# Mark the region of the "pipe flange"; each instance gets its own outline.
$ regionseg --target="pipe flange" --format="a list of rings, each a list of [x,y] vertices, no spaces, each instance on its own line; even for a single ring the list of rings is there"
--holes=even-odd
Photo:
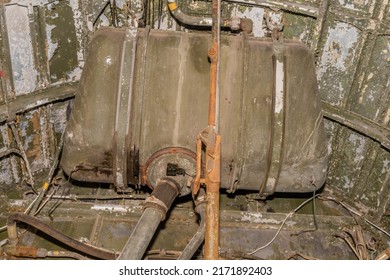
[[[196,154],[192,151],[185,148],[177,147],[171,147],[162,149],[152,154],[143,166],[141,166],[141,183],[148,186],[152,189],[156,187],[160,178],[171,178],[176,182],[180,181],[181,186],[180,197],[191,193],[190,187],[196,172]],[[184,174],[176,176],[167,176],[167,166],[170,164],[177,165],[180,169],[184,171]]]

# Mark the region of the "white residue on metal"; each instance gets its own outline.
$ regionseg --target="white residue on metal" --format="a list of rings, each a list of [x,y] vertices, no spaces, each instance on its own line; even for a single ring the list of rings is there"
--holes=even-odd
[[[17,5],[26,7],[31,6],[29,7],[36,6],[40,6],[48,4],[50,2],[57,2],[59,1],[45,0],[13,0],[9,3],[12,4],[17,4]]]
[[[48,25],[47,23],[46,28],[46,34],[48,45],[48,60],[50,61],[59,45],[58,46],[58,42],[54,42],[53,43],[51,33],[52,35],[52,30],[57,26],[53,25]]]
[[[334,71],[334,67],[341,72],[347,70],[348,64],[352,64],[359,35],[358,31],[350,25],[346,23],[338,23],[334,28],[330,28],[328,32],[327,40],[325,44],[324,49],[320,62],[317,73],[318,80],[321,80],[322,76],[328,71]]]
[[[9,44],[12,69],[12,73],[16,95],[19,95],[34,91],[37,85],[37,71],[34,64],[33,51],[30,30],[28,11],[26,7],[15,5],[6,5],[5,10],[6,20]]]
[[[300,41],[306,43],[307,45],[307,42],[309,34],[309,30],[307,29],[306,29],[300,34],[299,39]]]
[[[324,123],[325,130],[328,138],[327,145],[328,154],[331,154],[333,149],[332,150],[332,145],[335,133],[335,123],[327,120],[325,120]]]
[[[235,16],[242,18],[248,18],[252,20],[253,22],[253,36],[256,37],[264,37],[265,33],[263,28],[263,24],[264,18],[263,20],[264,14],[264,10],[263,8],[255,7],[248,8],[243,11],[245,12],[241,12],[238,8],[239,7],[235,7],[232,12],[232,15]]]
[[[248,222],[261,223],[262,221],[262,215],[261,213],[257,213],[241,212],[241,221],[244,222]]]
[[[284,64],[278,60],[276,62],[276,68],[275,87],[275,113],[278,114],[283,110],[284,102]]]
[[[161,19],[160,20],[160,28],[158,29],[165,30],[172,30],[176,31],[177,27],[177,25],[176,21],[172,18],[167,16],[168,15],[162,15]],[[158,17],[157,17],[154,22],[153,26],[156,28],[158,27],[158,21],[159,21]]]
[[[389,165],[390,161],[387,159],[386,158],[383,162],[383,166],[381,172],[382,174],[390,172],[389,167]]]
[[[59,108],[57,106],[56,109],[50,111],[50,122],[53,124],[55,133],[62,133],[64,129],[67,122],[67,120],[66,116],[68,104],[66,103]]]
[[[83,65],[84,67],[84,61],[79,61],[79,66],[72,70],[73,71],[67,72],[68,81],[79,81],[81,76]]]
[[[119,205],[112,205],[108,204],[106,205],[93,205],[91,208],[91,210],[104,211],[108,211],[111,213],[115,212],[120,213],[129,213],[134,212],[133,206],[132,208]]]
[[[27,134],[27,130],[30,124],[29,120],[31,119],[31,113],[25,116],[27,116],[27,120],[28,121],[24,120],[19,123],[19,127],[20,133],[22,139],[21,140],[23,143],[23,148],[26,152],[28,149],[28,147],[30,144],[34,139],[34,135],[30,134],[31,135]]]
[[[353,185],[351,181],[347,176],[343,176],[344,181],[344,185],[343,188],[348,189],[352,189],[353,187]]]
[[[134,11],[135,15],[138,20],[142,18],[144,9],[144,4],[142,0],[131,0],[130,2],[130,6],[133,11]],[[125,4],[125,3],[122,4],[122,10]],[[119,8],[118,4],[117,5]],[[123,2],[125,2],[124,0]]]
[[[383,182],[381,182],[381,187],[379,191],[377,192],[376,199],[376,206],[377,208],[381,205],[382,201],[385,196],[385,188],[386,190],[388,188],[388,184],[384,183],[385,182],[387,182],[389,177],[389,176],[388,172],[385,181]]]
[[[12,158],[5,158],[7,159],[3,159],[0,163],[0,184],[3,185],[10,185],[13,183],[13,179],[11,175],[10,177],[10,160],[12,160]]]
[[[112,57],[110,56],[106,56],[104,59],[104,64],[108,66],[111,66],[112,64]]]
[[[266,186],[269,188],[274,188],[274,187],[276,183],[276,179],[274,178],[268,178],[267,181]]]
[[[390,122],[390,108],[387,108],[383,121],[384,124],[389,124]]]
[[[39,115],[40,131],[40,137],[41,139],[40,144],[42,152],[42,156],[38,158],[40,162],[41,161],[43,165],[39,168],[42,169],[43,167],[48,168],[50,165],[50,154],[49,150],[50,150],[49,144],[48,123],[46,116],[46,110],[44,111],[43,112],[44,108],[39,111],[43,113]]]
[[[120,9],[123,9],[125,4],[126,4],[127,1],[125,0],[116,0],[115,2],[116,6]],[[133,2],[132,0],[131,2]]]
[[[78,44],[77,49],[77,57],[79,64],[79,66],[72,71],[68,73],[67,74],[70,81],[79,80],[81,73],[81,68],[83,67],[84,57],[83,49],[84,49],[83,43],[84,31],[84,26],[81,11],[79,5],[79,1],[77,0],[69,0],[70,7],[71,7],[73,11],[73,15],[74,23],[76,34]]]
[[[9,200],[9,205],[13,207],[22,207],[26,204],[26,200]]]
[[[261,224],[259,223],[268,224],[279,224],[282,222],[276,219],[271,219],[263,218],[263,215],[260,213],[242,212],[241,213],[241,221],[244,222],[256,223]]]
[[[188,43],[187,36],[181,36],[179,48],[179,66],[178,85],[177,94],[175,102],[175,112],[174,110],[175,118],[174,127],[172,137],[172,142],[174,146],[178,145],[179,141],[179,136],[181,116],[182,96],[184,94],[183,90],[183,86],[185,75],[186,77],[185,68],[187,57]]]
[[[349,10],[353,10],[357,11],[361,10],[367,5],[370,0],[338,0],[341,6],[342,6],[349,9]]]
[[[45,99],[39,100],[34,103],[29,104],[31,105],[26,106],[26,109],[29,109],[37,107],[43,104],[44,104],[48,103],[49,99],[47,98]]]
[[[287,221],[285,222],[286,226],[291,227],[296,225],[297,223],[298,222],[291,221]]]
[[[354,161],[357,164],[359,164],[364,158],[365,157],[364,150],[366,142],[366,138],[364,138],[355,134],[351,134],[348,139],[350,143],[351,143],[355,146],[356,150],[355,149],[356,155]]]

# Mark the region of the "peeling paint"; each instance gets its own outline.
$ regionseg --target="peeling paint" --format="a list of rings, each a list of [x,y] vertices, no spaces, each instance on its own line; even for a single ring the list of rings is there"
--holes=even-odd
[[[108,205],[93,205],[91,208],[91,210],[104,211],[108,211],[111,213],[130,213],[135,212],[135,207],[129,207],[122,206],[118,205],[112,205],[106,204]],[[141,210],[143,208],[141,207],[136,207],[137,208]]]
[[[176,22],[172,17],[168,17],[167,15],[163,15],[161,18],[160,23],[160,29],[163,30],[177,30],[178,28],[178,26]],[[157,18],[154,22],[153,26],[157,28],[158,24],[158,20]]]
[[[18,168],[18,164],[17,160],[15,156],[10,156],[12,157],[7,158],[2,161],[1,162],[0,166],[1,170],[0,175],[0,182],[3,182],[3,184],[9,185],[15,182],[15,183],[19,183],[21,180],[20,176],[20,172]],[[9,134],[8,125],[4,125],[0,127],[0,131],[5,147],[8,148],[11,144],[9,138]]]
[[[62,133],[66,126],[67,121],[66,116],[68,105],[67,103],[64,104],[60,106],[57,106],[51,110],[50,118],[50,122],[53,124],[54,128],[54,132],[58,134]]]
[[[237,7],[236,6],[233,10],[232,15],[239,17],[252,19],[253,23],[253,36],[256,37],[264,37],[265,35],[263,22],[264,20],[264,9],[262,8],[257,7],[247,8],[243,11]]]
[[[16,5],[10,5],[5,7],[6,21],[7,26],[12,26],[12,28],[8,28],[8,39],[10,47],[12,69],[13,81],[14,79],[15,92],[17,96],[23,94],[33,91],[37,85],[37,77],[38,73],[34,64],[32,43],[31,41],[30,28],[27,8]]]
[[[346,23],[338,23],[333,27],[329,28],[327,32],[327,37],[317,69],[317,78],[319,81],[319,87],[322,98],[328,102],[335,105],[341,105],[345,95],[348,91],[353,78],[354,59],[356,54],[356,47],[359,37],[359,33],[356,28]]]
[[[318,70],[318,79],[321,79],[325,71],[328,71],[330,66],[333,68],[334,67],[341,71],[345,71],[347,67],[346,64],[351,63],[350,58],[354,56],[355,51],[354,47],[357,42],[358,38],[358,34],[357,30],[346,23],[338,23],[336,27],[329,30],[327,40],[324,47],[324,51],[322,56],[320,66]]]
[[[35,6],[40,6],[48,4],[50,2],[58,2],[59,0],[58,1],[46,0],[13,0],[9,3],[12,4],[16,4],[20,6],[26,6],[24,7]]]
[[[58,42],[53,42],[52,39],[52,30],[56,27],[55,25],[51,25],[47,24],[46,27],[46,35],[48,39],[48,60],[51,60],[55,51],[56,51],[59,46]]]
[[[390,111],[388,102],[390,47],[389,36],[381,35],[375,38],[375,47],[372,53],[367,51],[365,45],[361,45],[362,35],[366,30],[360,31],[351,24],[340,22],[340,15],[331,13],[326,16],[325,26],[320,37],[318,59],[318,76],[322,99],[328,102],[343,106],[356,113],[386,125],[390,124]],[[92,27],[91,16],[82,13],[93,2],[87,1],[66,1],[12,0],[19,5],[5,5],[7,26],[14,26],[16,21],[24,28],[7,28],[13,60],[11,62],[13,70],[16,95],[27,94],[35,89],[37,81],[37,66],[35,66],[29,24],[33,5],[44,5],[56,8],[47,19],[45,30],[48,39],[47,52],[49,60],[56,58],[56,53],[67,48],[64,53],[74,52],[75,58],[62,73],[64,62],[72,60],[70,56],[58,63],[60,71],[52,73],[52,84],[60,84],[67,80],[78,81],[83,67],[85,46]],[[377,158],[370,168],[371,141],[358,134],[353,134],[347,129],[340,130],[340,126],[325,120],[329,140],[328,149],[333,158],[333,169],[328,178],[333,187],[342,190],[344,194],[360,198],[362,204],[368,205],[368,209],[382,211],[374,207],[385,208],[389,183],[389,168],[390,158]],[[339,9],[348,16],[360,15],[355,20],[367,20],[368,28],[374,30],[380,26],[386,26],[390,18],[386,13],[387,0],[381,2],[365,0],[340,0],[329,3]],[[318,24],[314,18],[301,16],[293,13],[283,13],[283,17],[289,19],[286,23],[285,38],[298,38],[308,44],[313,43],[312,26]],[[50,138],[53,132],[46,132],[52,128],[57,135],[64,130],[66,123],[67,102],[50,106],[50,126],[42,119],[46,117],[42,115],[35,133]],[[0,184],[11,185],[20,181],[23,176],[19,157],[11,156],[0,161]],[[236,6],[230,10],[236,16],[251,18],[254,22],[254,37],[264,37],[267,33],[263,23],[264,9],[257,7]],[[35,139],[32,135],[32,114],[26,114],[18,124],[25,148],[31,150]],[[61,45],[61,37],[56,33],[62,25],[60,21],[51,22],[51,20],[66,17],[72,27],[75,26],[76,32],[67,38],[75,43]],[[160,29],[171,30],[183,29],[171,17],[164,6],[160,25]],[[373,169],[367,182],[362,192],[356,194],[358,176],[362,176],[362,167]],[[263,223],[268,221],[257,214],[242,216],[242,221]],[[5,148],[11,146],[7,125],[0,127]],[[358,60],[370,62],[363,76],[355,77],[355,70],[359,72]],[[366,14],[370,14],[377,3],[380,10],[376,19],[362,17]],[[192,10],[211,4],[197,1],[190,1]],[[46,165],[48,160],[36,159],[33,168],[34,170]],[[109,19],[103,14],[100,19],[100,26],[109,25]],[[123,8],[125,0],[116,0],[118,7]],[[46,158],[51,156],[44,151],[40,157]],[[75,32],[65,27],[62,32]],[[351,102],[360,103],[362,106],[352,106]],[[124,208],[112,210],[120,213]],[[13,15],[19,15],[17,20],[12,19]],[[157,19],[153,27],[158,26]],[[109,207],[100,207],[110,211]],[[253,100],[257,105],[260,100]],[[349,91],[351,96],[345,97]],[[358,88],[356,83],[362,83]],[[280,7],[284,3],[277,3]],[[386,18],[383,22],[382,17]]]
[[[370,1],[368,0],[339,0],[337,1],[341,4],[340,5],[351,10],[356,10],[356,11],[364,9]]]
[[[284,65],[281,61],[276,61],[276,68],[275,87],[275,112],[276,114],[280,114],[283,109],[284,101]]]
[[[359,164],[364,158],[364,153],[366,141],[366,139],[358,136],[355,134],[351,134],[348,139],[350,143],[352,143],[356,148],[356,156],[354,160],[356,164]]]
[[[78,0],[70,0],[69,2],[71,7],[73,11],[73,16],[76,33],[78,47],[77,48],[77,57],[79,64],[77,68],[72,71],[68,73],[68,78],[73,81],[75,80],[79,80],[81,73],[81,69],[83,65],[80,64],[84,61],[84,54],[83,50],[84,50],[82,43],[83,43],[84,32],[84,25],[81,14]]]

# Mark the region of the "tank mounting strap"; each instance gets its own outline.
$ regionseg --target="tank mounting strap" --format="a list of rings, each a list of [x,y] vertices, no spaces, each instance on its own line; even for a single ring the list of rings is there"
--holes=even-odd
[[[265,183],[264,181],[260,189],[260,195],[266,196],[274,193],[276,188],[280,173],[283,160],[283,142],[284,138],[286,107],[286,89],[285,85],[286,79],[285,75],[286,71],[286,59],[283,53],[283,45],[277,41],[274,44],[274,50],[275,54],[273,57],[274,85],[274,93],[272,99],[273,109],[271,119],[271,128],[270,141],[268,155],[268,168]]]
[[[122,49],[120,67],[120,74],[117,97],[116,108],[114,141],[115,145],[114,150],[114,181],[117,191],[124,191],[127,185],[127,163],[129,156],[128,143],[129,125],[131,110],[131,105],[133,93],[133,88],[134,72],[136,55],[137,33],[137,28],[128,28],[125,34],[126,38],[123,42]]]

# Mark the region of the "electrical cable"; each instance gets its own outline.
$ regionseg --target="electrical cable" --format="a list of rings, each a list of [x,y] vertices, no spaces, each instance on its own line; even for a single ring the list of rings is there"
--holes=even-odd
[[[306,200],[302,203],[296,208],[293,211],[289,212],[283,221],[273,238],[266,244],[260,247],[249,253],[248,254],[248,255],[252,255],[263,249],[264,249],[270,245],[275,241],[282,229],[288,219],[289,218],[296,212],[309,202],[319,196],[319,194],[318,194]]]
[[[57,145],[53,163],[49,171],[49,173],[46,179],[38,196],[37,200],[33,205],[31,214],[36,216],[39,212],[47,202],[48,200],[44,203],[42,207],[39,207],[46,193],[49,188],[54,175],[54,173],[57,168],[62,150],[63,145],[64,141],[64,136],[66,132],[66,128],[65,126],[61,135],[60,140]]]
[[[319,198],[320,199],[328,200],[333,201],[341,205],[342,206],[351,213],[356,215],[357,216],[361,217],[364,221],[372,226],[386,235],[390,238],[390,233],[389,233],[385,230],[379,226],[369,220],[363,216],[363,214],[352,208],[352,207],[336,198],[328,195],[327,196],[323,195],[320,195]]]
[[[11,129],[14,136],[19,149],[21,155],[25,163],[26,167],[30,182],[31,189],[37,194],[37,191],[34,186],[34,180],[29,162],[27,156],[25,152],[18,133],[17,129],[16,129],[14,121],[12,121],[8,123],[8,124]]]
[[[97,15],[94,21],[93,22],[93,26],[95,26],[97,22],[100,17],[104,12],[107,7],[110,3],[110,1],[106,1],[105,3]]]

